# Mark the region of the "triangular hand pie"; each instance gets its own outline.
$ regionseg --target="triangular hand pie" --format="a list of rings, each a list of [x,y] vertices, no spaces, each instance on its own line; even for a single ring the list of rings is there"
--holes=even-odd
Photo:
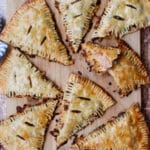
[[[48,100],[48,101],[41,104],[36,105],[32,106],[26,106],[23,111],[23,112],[15,114],[7,119],[0,122],[0,143],[3,148],[7,150],[43,150],[46,134],[47,129],[49,124],[52,119],[55,108],[58,101],[56,100]]]
[[[119,56],[121,52],[121,50],[117,48],[107,47],[101,46],[97,44],[95,44],[91,42],[87,42],[87,43],[82,44],[82,48],[84,53],[84,56],[91,69],[97,72],[98,73],[104,72],[108,70],[108,69],[112,67],[115,61]]]
[[[69,138],[98,118],[104,115],[104,114],[108,108],[115,104],[115,101],[100,87],[91,81],[80,76],[79,75],[71,74],[69,78],[68,84],[66,88],[63,100],[62,108],[63,108],[60,119],[57,123],[58,136],[57,137],[57,146],[59,147],[65,143]]]
[[[117,118],[113,118],[112,120],[108,122],[94,131],[85,136],[77,138],[75,141],[75,143],[70,150],[148,150],[150,149],[149,144],[149,130],[147,126],[143,116],[138,105],[135,105],[131,107],[124,113],[120,114]]]
[[[123,96],[127,95],[135,89],[139,88],[142,84],[143,85],[150,83],[150,76],[149,76],[147,71],[139,57],[137,53],[130,48],[125,42],[121,41],[120,40],[118,48],[119,47],[121,51],[121,54],[118,60],[117,59],[117,63],[113,65],[113,66],[109,71],[109,72],[113,77],[120,89],[120,94]]]
[[[0,36],[0,39],[5,42],[10,44],[12,46],[20,48],[21,50],[30,55],[34,55],[39,56],[43,58],[45,58],[51,61],[55,61],[61,63],[65,65],[71,65],[72,61],[65,46],[62,43],[60,39],[56,30],[55,24],[53,20],[52,14],[47,5],[45,1],[46,0],[28,0],[26,3],[21,6],[12,18],[7,24]]]
[[[56,6],[58,9],[63,20],[63,24],[64,24],[67,36],[67,39],[71,48],[74,51],[72,52],[77,52],[79,48],[83,38],[84,38],[90,27],[90,23],[92,23],[92,19],[94,15],[94,11],[95,12],[98,0],[56,0]]]
[[[11,97],[14,96],[28,96],[38,98],[46,98],[44,99],[51,98],[56,98],[62,96],[62,94],[60,90],[55,86],[53,82],[47,79],[43,72],[41,72],[29,61],[25,55],[18,50],[13,48],[8,53],[8,54],[0,66],[0,94],[6,94],[6,95]]]
[[[101,37],[102,38],[108,36],[113,35],[117,37],[121,37],[126,34],[136,31],[142,28],[148,27],[150,24],[150,1],[148,0],[110,0],[106,9],[104,12],[102,17],[98,26],[94,31],[93,34],[93,38]]]

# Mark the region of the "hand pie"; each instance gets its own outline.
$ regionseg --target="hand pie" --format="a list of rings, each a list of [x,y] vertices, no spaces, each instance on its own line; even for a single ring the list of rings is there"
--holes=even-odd
[[[135,106],[130,107],[126,112],[121,114],[117,117],[113,119],[89,134],[85,136],[76,139],[75,142],[74,146],[72,146],[71,150],[148,150],[150,149],[149,144],[149,131],[143,116],[138,105],[133,105]]]
[[[93,38],[101,37],[102,38],[108,36],[113,35],[117,37],[121,37],[125,35],[126,34],[136,31],[142,28],[148,27],[150,24],[150,1],[148,0],[110,0],[106,9],[104,12],[102,17],[98,26],[94,31],[92,37],[93,35]]]
[[[142,84],[143,85],[150,83],[150,76],[149,76],[147,71],[141,61],[139,57],[136,52],[133,51],[125,42],[121,41],[120,43],[119,41],[119,47],[121,51],[121,55],[119,59],[118,59],[116,64],[114,64],[112,68],[109,71],[109,72],[113,77],[120,89],[120,94],[123,96],[127,95],[135,89],[139,88]]]
[[[84,53],[85,58],[87,62],[91,68],[93,70],[97,72],[98,73],[105,72],[110,68],[111,68],[116,60],[119,56],[121,52],[121,50],[117,48],[107,47],[101,46],[97,44],[95,44],[91,42],[87,42],[87,43],[82,44],[82,48]]]
[[[57,142],[57,146],[59,147],[65,143],[71,136],[77,133],[77,132],[85,127],[98,118],[104,115],[104,114],[108,108],[115,104],[115,101],[100,87],[91,81],[80,76],[73,74],[71,74],[69,78],[68,84],[66,88],[63,100],[63,104],[62,105],[63,109],[61,113],[60,120],[58,121],[56,129],[58,130]]]
[[[60,39],[56,30],[55,24],[52,18],[52,14],[47,5],[45,1],[46,0],[28,0],[26,3],[21,6],[12,18],[7,24],[1,34],[0,39],[5,42],[15,47],[17,47],[27,54],[32,55],[40,56],[41,57],[47,59],[51,61],[55,61],[61,63],[65,65],[71,65],[72,61],[68,53],[66,48],[62,43]]]
[[[26,57],[26,56],[16,49],[11,49],[3,62],[0,67],[0,94],[6,94],[6,95],[11,97],[14,96],[29,96],[37,98],[56,98],[62,96],[62,94],[60,90],[55,86],[53,82],[49,81],[44,74],[37,69]]]
[[[63,20],[63,23],[66,31],[67,37],[67,39],[71,48],[73,52],[77,52],[79,48],[83,38],[84,38],[90,27],[91,22],[92,24],[92,19],[94,15],[94,11],[95,12],[98,0],[56,0],[56,6]]]
[[[43,150],[46,134],[47,129],[49,124],[52,119],[55,108],[58,101],[56,100],[48,100],[48,101],[41,104],[36,105],[32,106],[26,106],[22,113],[16,113],[18,114],[12,116],[5,120],[0,122],[0,143],[2,147],[6,150]]]

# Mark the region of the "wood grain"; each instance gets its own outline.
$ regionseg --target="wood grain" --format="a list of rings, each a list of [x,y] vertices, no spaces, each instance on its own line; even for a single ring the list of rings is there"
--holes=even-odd
[[[148,70],[149,74],[150,72],[150,28],[146,28],[144,31],[144,28],[141,32],[141,52],[142,60]],[[142,87],[142,108],[143,112],[145,115],[149,128],[150,130],[150,85],[149,85]]]
[[[59,64],[53,63],[51,63],[47,61],[37,57],[33,59],[32,60],[35,65],[39,67],[42,71],[46,71],[46,76],[47,74],[48,78],[52,80],[59,86],[64,90],[69,74],[73,72],[76,73],[79,71],[81,71],[83,75],[92,80],[103,87],[107,92],[109,92],[118,103],[112,108],[108,110],[108,111],[103,118],[98,120],[91,126],[85,129],[83,132],[88,132],[92,130],[101,124],[102,124],[108,120],[113,116],[117,116],[118,113],[125,110],[127,108],[132,104],[136,102],[142,103],[141,102],[141,90],[139,89],[135,91],[127,97],[121,99],[117,92],[112,92],[117,89],[117,87],[111,76],[107,74],[100,76],[95,73],[91,72],[88,71],[87,66],[83,57],[78,54],[76,54],[72,57],[76,60],[75,65],[68,67],[63,66]],[[6,98],[7,104],[6,114],[7,116],[14,113],[16,110],[16,106],[21,105],[21,106],[25,103],[29,102],[30,100],[26,98],[22,99],[10,99]],[[125,39],[131,47],[135,50],[140,54],[140,32],[136,32],[136,33],[126,36]],[[13,0],[7,0],[7,17],[8,19],[13,15],[16,10],[24,1],[25,0],[17,0],[11,1]],[[46,142],[45,146],[45,150],[47,150],[51,147],[51,150],[55,150],[55,142],[53,137],[48,133]],[[57,23],[59,27],[62,31],[64,30],[61,24],[60,23],[59,16],[57,19]],[[53,0],[48,0],[47,2],[53,6]],[[110,87],[109,82],[113,82],[111,86]],[[53,7],[53,11],[56,11]],[[65,39],[65,34],[63,36]],[[51,129],[52,125],[50,128]],[[66,148],[61,148],[64,149]]]

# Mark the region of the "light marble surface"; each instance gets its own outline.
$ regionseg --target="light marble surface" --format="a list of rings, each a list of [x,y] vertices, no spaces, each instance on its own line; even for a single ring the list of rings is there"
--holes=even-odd
[[[6,0],[0,0],[0,15],[5,17],[6,13]]]

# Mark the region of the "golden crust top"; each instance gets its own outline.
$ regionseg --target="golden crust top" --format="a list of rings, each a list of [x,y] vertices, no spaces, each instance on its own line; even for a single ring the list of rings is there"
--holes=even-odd
[[[133,105],[133,106],[129,108],[126,112],[121,114],[117,117],[113,119],[89,134],[83,137],[80,137],[75,140],[75,142],[74,146],[72,146],[71,150],[106,150],[115,149],[119,150],[123,149],[134,150],[132,149],[141,150],[149,150],[149,130],[147,126],[143,116],[138,105]]]
[[[51,120],[56,107],[58,101],[56,100],[48,100],[48,101],[41,104],[36,105],[32,106],[26,106],[22,113],[18,113],[0,122],[0,143],[3,148],[7,150],[42,150],[43,148],[46,135],[46,131]]]
[[[83,38],[84,38],[90,27],[90,23],[92,23],[92,18],[96,9],[97,3],[98,0],[56,0],[56,5],[62,17],[66,32],[67,36],[67,40],[69,41],[69,44],[73,52],[77,52],[79,48]]]
[[[101,46],[97,44],[95,44],[91,42],[87,42],[87,43],[82,44],[82,50],[83,48],[85,58],[87,62],[90,66],[92,70],[96,71],[98,73],[105,72],[112,67],[114,63],[119,56],[121,52],[122,51],[118,48],[107,47]]]
[[[102,38],[111,35],[113,35],[117,37],[122,37],[122,36],[131,32],[136,31],[141,28],[144,28],[150,25],[150,1],[148,0],[110,0],[106,9],[103,15],[97,28],[94,30],[93,34],[93,38],[101,37]]]
[[[57,32],[56,29],[54,21],[52,17],[52,14],[49,9],[45,1],[46,0],[28,0],[26,3],[21,6],[12,18],[7,24],[1,34],[0,37],[1,40],[6,42],[15,47],[19,47],[21,50],[30,55],[34,55],[42,57],[52,61],[56,61],[65,65],[70,65],[73,63],[71,59],[65,46],[61,42]]]
[[[63,100],[63,110],[61,114],[62,114],[60,118],[61,118],[57,124],[57,126],[59,133],[57,137],[57,146],[60,146],[66,142],[71,136],[75,134],[80,130],[85,127],[98,118],[104,115],[105,111],[110,107],[115,104],[115,101],[100,87],[91,81],[83,77],[73,74],[71,74],[68,81],[68,85],[67,85]]]
[[[12,48],[9,52],[7,56],[3,62],[0,67],[0,84],[1,84],[0,88],[0,92],[1,94],[5,94],[9,96],[28,96],[40,98],[56,98],[61,96],[62,94],[60,90],[55,86],[53,82],[45,78],[47,77],[41,72],[27,59],[25,55],[18,50],[14,48]]]
[[[120,57],[117,62],[117,63],[113,65],[113,66],[109,71],[109,72],[113,77],[120,89],[120,93],[123,97],[124,96],[128,94],[135,89],[141,87],[139,86],[144,85],[150,83],[150,76],[149,76],[147,71],[140,59],[136,52],[133,51],[125,42],[121,41],[119,43],[119,47],[121,51],[121,53]]]

